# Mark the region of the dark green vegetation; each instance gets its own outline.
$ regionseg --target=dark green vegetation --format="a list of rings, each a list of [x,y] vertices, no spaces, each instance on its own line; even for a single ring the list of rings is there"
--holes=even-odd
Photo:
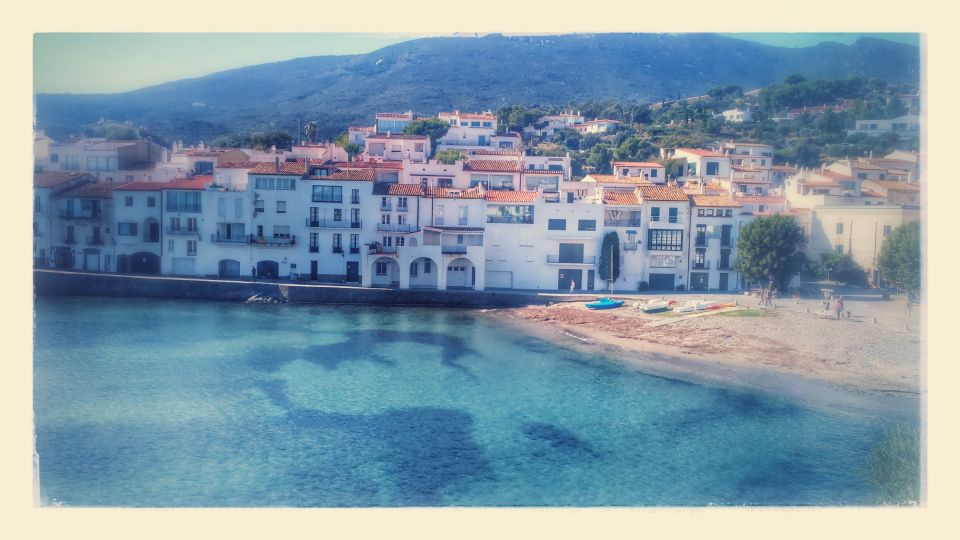
[[[878,489],[878,504],[919,504],[921,493],[921,435],[919,427],[912,425],[897,425],[887,430],[884,437],[874,449],[868,461],[865,474],[867,482]]]
[[[404,130],[404,134],[411,135],[424,135],[430,138],[432,151],[436,151],[438,142],[449,130],[450,124],[438,118],[425,118],[412,121]]]
[[[807,269],[819,280],[828,281],[839,281],[851,285],[861,286],[865,284],[866,274],[864,269],[857,264],[849,254],[841,254],[834,252],[822,253],[820,261],[808,261]]]
[[[897,228],[884,240],[877,262],[878,267],[884,279],[892,282],[912,293],[920,292],[921,284],[921,233],[919,221],[912,221]]]
[[[737,242],[738,255],[735,265],[736,270],[742,273],[748,283],[758,283],[764,286],[771,282],[783,291],[790,278],[801,270],[805,261],[805,256],[799,249],[802,239],[802,231],[792,216],[774,215],[768,217],[760,217],[743,226]]]
[[[600,278],[611,284],[619,278],[621,266],[619,237],[616,231],[606,233],[603,239],[599,261],[598,274]]]
[[[76,132],[104,117],[146,126],[166,140],[210,143],[219,137],[279,131],[300,137],[305,122],[317,122],[309,137],[321,140],[333,139],[350,124],[371,124],[374,112],[412,110],[429,115],[454,108],[472,112],[521,104],[546,108],[569,106],[591,100],[579,109],[587,117],[619,115],[637,124],[652,120],[643,104],[708,93],[713,100],[735,100],[740,91],[763,87],[796,72],[809,79],[859,76],[915,86],[919,80],[919,50],[915,47],[866,37],[851,45],[827,43],[805,48],[781,48],[710,34],[583,34],[531,37],[491,35],[481,38],[428,38],[409,41],[361,55],[311,57],[232,70],[193,79],[177,81],[120,94],[40,94],[36,96],[37,124],[55,139]],[[720,124],[692,108],[668,109],[672,118],[700,120],[709,133],[720,133]],[[506,125],[515,130],[531,119],[521,112],[507,114]],[[619,154],[637,157],[645,152],[639,145],[629,144]],[[679,130],[669,133],[681,140],[700,136],[694,131]],[[765,126],[761,131],[772,136],[776,130]],[[607,148],[612,153],[625,141]],[[604,152],[597,149],[595,163]]]

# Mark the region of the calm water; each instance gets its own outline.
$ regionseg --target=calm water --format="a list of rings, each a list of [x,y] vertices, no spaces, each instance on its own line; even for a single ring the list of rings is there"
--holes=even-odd
[[[865,479],[868,458],[889,425],[884,419],[862,414],[819,411],[764,394],[699,385],[646,375],[603,358],[588,358],[460,310],[272,305],[76,298],[39,298],[36,304],[35,418],[43,503],[76,506],[307,506],[781,505],[872,504],[878,493]]]

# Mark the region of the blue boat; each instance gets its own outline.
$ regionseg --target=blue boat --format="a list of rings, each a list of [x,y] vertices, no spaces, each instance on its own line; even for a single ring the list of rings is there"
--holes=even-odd
[[[607,297],[600,297],[596,301],[585,304],[587,308],[592,309],[610,309],[619,307],[623,305],[624,301],[622,300],[613,300]]]

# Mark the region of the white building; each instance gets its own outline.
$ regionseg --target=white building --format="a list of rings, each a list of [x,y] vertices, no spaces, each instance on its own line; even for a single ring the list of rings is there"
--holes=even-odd
[[[88,173],[61,171],[47,171],[34,173],[33,236],[33,254],[35,267],[55,266],[61,268],[74,268],[73,252],[78,234],[73,234],[74,244],[65,243],[65,230],[60,222],[63,203],[59,200],[62,193],[95,181],[94,177]]]
[[[676,159],[684,159],[686,162],[682,176],[685,180],[695,178],[703,179],[709,181],[715,178],[729,178],[731,170],[731,157],[723,153],[706,150],[687,148],[677,148],[673,153],[672,157]]]
[[[723,111],[721,114],[726,122],[733,123],[737,123],[752,122],[753,120],[751,112],[749,108],[743,109],[737,108]]]
[[[412,135],[403,135],[394,133],[368,135],[365,139],[365,157],[391,161],[400,161],[425,162],[431,154],[431,142],[428,136]]]
[[[897,134],[900,140],[914,140],[918,138],[920,133],[920,118],[916,115],[904,115],[896,118],[889,119],[857,120],[855,129],[848,131],[848,135],[862,134],[874,136],[889,133],[893,133]]]
[[[438,116],[441,121],[447,122],[450,126],[446,134],[438,141],[440,148],[465,146],[470,147],[484,147],[491,146],[491,140],[497,133],[497,116],[490,111],[482,113],[463,113],[459,111],[453,112],[441,112]]]
[[[97,138],[86,138],[46,144],[47,159],[37,159],[37,165],[43,171],[56,171],[87,172],[103,182],[159,181],[170,179],[176,175],[155,169],[156,165],[163,160],[165,150],[157,144],[146,140],[132,141],[109,141]]]
[[[689,290],[700,290],[734,291],[740,289],[740,274],[733,269],[736,256],[736,240],[743,222],[753,219],[750,215],[741,213],[741,202],[728,196],[702,195],[690,195],[692,205],[689,230],[691,241],[688,249],[689,265]]]
[[[55,268],[59,268],[101,272],[110,272],[115,270],[115,244],[112,232],[114,211],[112,191],[123,184],[105,182],[89,182],[61,191],[50,199],[49,211],[54,212],[51,220],[50,233],[50,251]]]
[[[113,190],[114,225],[116,244],[116,272],[124,273],[160,274],[161,270],[162,238],[161,224],[163,219],[162,205],[162,188],[169,186],[168,182],[130,182]]]
[[[197,262],[202,232],[200,227],[203,208],[203,196],[207,186],[213,181],[211,176],[200,175],[188,180],[171,181],[161,187],[162,220],[161,224],[162,230],[160,272],[165,275],[180,275],[191,276],[201,274]]]
[[[569,126],[582,135],[589,134],[600,134],[605,133],[615,128],[623,122],[609,119],[596,119]]]

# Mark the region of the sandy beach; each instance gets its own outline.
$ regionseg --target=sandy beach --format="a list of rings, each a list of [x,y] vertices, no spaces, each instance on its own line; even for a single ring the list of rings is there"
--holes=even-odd
[[[633,307],[638,301],[655,297],[624,296],[625,306],[612,310],[591,311],[580,301],[563,301],[550,305],[496,310],[492,315],[519,323],[527,330],[567,346],[598,353],[630,363],[650,367],[652,357],[666,371],[696,371],[718,373],[718,368],[737,378],[736,372],[746,370],[794,376],[861,394],[868,393],[892,396],[918,396],[922,390],[921,344],[918,309],[907,315],[902,303],[846,301],[851,316],[840,321],[818,317],[820,302],[812,300],[781,299],[775,308],[759,309],[755,297],[716,295],[705,298],[722,302],[737,301],[738,308],[709,314],[647,314]]]

